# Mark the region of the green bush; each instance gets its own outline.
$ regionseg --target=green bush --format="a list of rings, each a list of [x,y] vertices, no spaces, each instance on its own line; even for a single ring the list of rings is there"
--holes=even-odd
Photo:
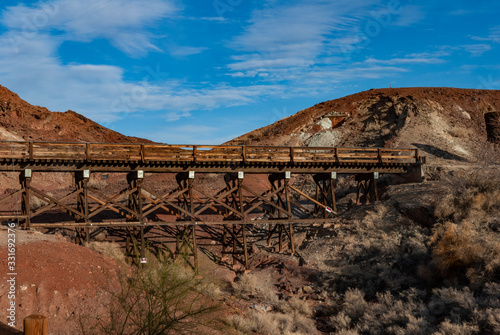
[[[207,281],[200,276],[195,275],[192,271],[180,265],[164,261],[142,268],[133,268],[130,272],[121,274],[121,287],[115,291],[111,291],[111,303],[107,306],[105,315],[90,316],[86,315],[80,317],[82,334],[143,335],[154,335],[178,333],[192,333],[209,326],[213,326],[215,321],[212,315],[218,308],[218,303],[207,296],[206,291],[207,287],[211,287]]]

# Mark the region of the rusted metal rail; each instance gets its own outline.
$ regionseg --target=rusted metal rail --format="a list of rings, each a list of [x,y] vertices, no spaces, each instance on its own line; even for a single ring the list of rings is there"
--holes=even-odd
[[[356,174],[358,182],[358,200],[377,200],[376,180],[380,173],[405,173],[425,163],[425,157],[420,157],[418,149],[299,147],[132,144],[35,142],[0,142],[0,171],[19,174],[20,188],[2,192],[6,195],[0,199],[0,220],[18,220],[26,228],[32,227],[49,228],[68,227],[74,229],[81,241],[89,241],[94,230],[121,228],[128,231],[144,253],[145,241],[154,230],[156,236],[172,233],[176,236],[174,254],[193,259],[193,267],[197,261],[197,235],[205,231],[219,234],[222,255],[232,255],[233,261],[248,265],[249,246],[247,236],[249,225],[262,224],[268,226],[268,242],[277,235],[279,252],[284,249],[284,241],[287,237],[294,254],[293,224],[336,221],[336,207],[334,185],[338,173]],[[74,178],[69,193],[55,196],[32,184],[42,172],[72,173]],[[126,185],[121,189],[113,192],[88,185],[93,173],[112,173],[123,174]],[[159,191],[145,186],[144,179],[155,173],[175,175],[175,181],[168,190]],[[224,187],[210,192],[198,182],[198,176],[205,173],[216,173],[224,177]],[[307,175],[315,185],[315,192],[308,192],[293,184],[294,176]],[[267,187],[258,189],[246,182],[246,174],[262,174],[267,176]],[[219,227],[214,230],[206,227]],[[128,238],[127,245],[132,248]],[[33,206],[34,202],[42,205]]]

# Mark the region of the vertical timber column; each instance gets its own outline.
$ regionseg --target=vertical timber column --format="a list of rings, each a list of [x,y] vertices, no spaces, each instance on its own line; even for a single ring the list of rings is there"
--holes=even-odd
[[[238,171],[238,181],[237,179],[238,191],[239,209],[240,213],[243,213],[241,230],[242,230],[243,248],[244,263],[245,269],[248,269],[248,253],[247,240],[246,229],[247,227],[246,222],[246,218],[244,208],[243,189],[242,189],[244,177],[244,172],[242,171]]]
[[[178,210],[177,222],[185,222],[181,225],[177,225],[176,246],[175,257],[181,255],[189,266],[190,265],[196,272],[198,268],[198,259],[196,235],[196,219],[194,215],[194,187],[195,171],[189,171],[186,173],[180,173],[176,175],[176,179],[179,186],[178,205],[181,210]],[[191,265],[189,257],[193,256],[193,262]]]
[[[223,233],[222,240],[222,256],[231,254],[233,266],[238,262],[242,264],[247,270],[248,266],[248,253],[246,217],[244,213],[244,200],[243,189],[244,171],[239,171],[236,173],[227,173],[224,177],[226,187],[224,191],[225,195],[225,204],[227,205],[224,216],[224,220],[239,221],[240,222],[222,226]]]
[[[286,171],[283,173],[277,173],[269,175],[269,180],[271,184],[271,191],[276,195],[276,205],[273,209],[270,216],[276,216],[276,211],[278,216],[273,218],[279,221],[269,231],[267,241],[268,245],[270,245],[271,239],[276,230],[278,231],[278,251],[283,253],[283,241],[284,235],[289,237],[292,254],[295,252],[293,233],[293,227],[290,221],[292,220],[292,210],[289,193],[289,181],[291,177],[291,171]],[[284,223],[288,220],[288,224]]]
[[[291,176],[290,172],[286,172],[285,175],[285,192],[286,208],[290,213],[292,210],[290,199],[289,188],[289,183]],[[293,231],[293,224],[289,221],[292,219],[289,215],[288,218],[289,224],[288,222],[289,230],[289,235],[291,247],[292,255],[296,254],[295,253],[295,247]]]
[[[191,232],[192,236],[191,236],[193,252],[193,264],[197,273],[198,269],[198,254],[196,236],[196,224],[194,214],[194,205],[193,186],[195,175],[195,171],[189,171],[188,176],[188,187],[189,203],[189,207],[191,226]]]
[[[79,171],[75,172],[75,184],[78,191],[79,191],[77,199],[77,209],[81,214],[82,218],[80,221],[86,223],[85,232],[85,238],[87,243],[91,242],[90,241],[90,235],[89,218],[88,189],[87,187],[90,176],[90,170]]]
[[[374,172],[372,173],[358,174],[355,176],[355,180],[358,181],[357,191],[357,195],[356,204],[360,204],[364,203],[368,204],[378,200],[378,193],[376,181],[379,177],[379,172]]]
[[[143,217],[142,190],[142,182],[144,177],[144,173],[141,169],[137,171],[131,172],[127,175],[127,179],[131,192],[129,196],[129,208],[133,211],[135,218],[139,223],[140,227],[140,239],[141,243],[140,256],[141,258],[145,257],[145,246],[144,229],[145,221]]]
[[[26,169],[20,173],[20,182],[22,187],[21,208],[21,213],[25,218],[24,225],[23,229],[28,229],[30,226],[31,213],[30,202],[30,186],[32,175],[32,169]]]
[[[337,210],[336,202],[334,186],[334,181],[336,180],[337,176],[336,172],[329,173],[325,173],[317,174],[313,176],[316,186],[316,201],[325,206],[323,207],[317,204],[315,206],[315,214],[317,215],[321,213],[321,217],[325,219],[328,217],[327,212],[333,210],[336,214]]]

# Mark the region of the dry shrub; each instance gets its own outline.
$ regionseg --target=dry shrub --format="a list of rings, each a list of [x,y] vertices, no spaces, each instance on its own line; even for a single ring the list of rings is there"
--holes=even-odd
[[[447,132],[452,136],[458,138],[468,139],[471,135],[471,131],[468,129],[460,127],[455,127],[451,129]]]
[[[338,314],[329,318],[329,325],[336,334],[395,334],[399,335],[408,334],[453,334],[452,330],[459,334],[472,334],[489,331],[493,333],[500,328],[500,315],[495,314],[500,308],[494,307],[500,304],[496,295],[500,289],[500,285],[488,284],[484,295],[477,298],[469,288],[440,288],[432,290],[430,297],[428,292],[412,289],[396,294],[388,292],[378,293],[375,300],[367,302],[359,290],[349,290],[344,297],[344,301]],[[492,301],[496,298],[496,303]]]
[[[31,211],[35,211],[40,208],[46,206],[48,203],[44,200],[43,200],[40,198],[35,196],[30,198],[30,209]]]
[[[481,262],[485,249],[483,245],[479,243],[480,239],[474,236],[475,232],[473,225],[468,222],[458,225],[450,222],[446,222],[435,229],[434,234],[431,241],[435,244],[432,253],[435,262],[442,275],[446,278],[453,278],[459,273],[464,273],[468,269],[477,266]]]
[[[310,319],[299,314],[266,313],[255,311],[251,311],[248,316],[248,322],[250,326],[247,331],[263,335],[306,335],[317,334],[315,323]]]
[[[98,242],[94,241],[86,244],[85,246],[107,257],[114,259],[120,263],[126,264],[126,257],[118,243],[110,242]]]
[[[255,302],[259,302],[270,305],[273,311],[263,312],[256,310],[251,310],[245,318],[238,316],[230,316],[227,323],[239,332],[247,334],[253,332],[264,335],[269,334],[297,335],[316,334],[316,327],[314,321],[310,319],[312,312],[311,308],[306,301],[300,300],[295,295],[286,300],[284,299],[280,300],[277,295],[269,277],[258,273],[250,273],[239,276],[232,284],[234,293]]]
[[[302,300],[295,296],[292,296],[290,299],[285,302],[281,304],[281,306],[280,310],[284,313],[291,313],[302,314],[307,316],[312,314],[312,310],[309,304],[304,300]]]
[[[368,306],[367,302],[364,299],[364,292],[358,289],[350,289],[345,293],[344,302],[344,311],[351,320],[356,320],[360,318],[365,312]]]
[[[448,181],[448,195],[442,196],[435,213],[440,220],[431,228],[421,226],[410,220],[407,215],[399,210],[399,203],[387,201],[382,205],[359,209],[348,214],[351,224],[336,231],[335,244],[326,242],[309,249],[315,255],[321,255],[329,271],[324,271],[320,268],[315,279],[315,286],[328,291],[333,298],[326,302],[331,308],[327,325],[328,331],[334,334],[484,334],[500,334],[500,286],[499,282],[500,264],[499,216],[500,210],[500,173],[486,174],[479,170],[482,175],[462,174]],[[429,207],[428,199],[415,199],[416,205]]]
[[[476,173],[463,173],[453,178],[449,178],[447,182],[448,189],[447,193],[440,203],[436,205],[435,215],[438,219],[445,220],[450,220],[457,223],[467,219],[474,222],[479,222],[487,220],[492,217],[497,216],[500,211],[500,171],[486,172],[480,172]]]
[[[482,283],[500,276],[500,237],[497,231],[498,212],[500,214],[500,171],[477,174],[462,174],[448,181],[448,193],[437,206],[435,212],[436,216],[445,222],[437,225],[433,230],[433,235],[431,241],[433,261],[444,278],[453,279],[467,278],[470,283],[477,287]]]
[[[219,303],[204,295],[197,289],[202,286],[205,279],[180,264],[165,262],[154,262],[142,268],[133,268],[120,276],[121,282],[120,287],[113,287],[111,300],[106,306],[105,312],[98,315],[80,315],[80,328],[82,334],[112,334],[119,335],[146,334],[151,335],[204,333],[201,331],[216,327],[220,324],[214,315],[219,307]]]
[[[253,325],[251,321],[244,317],[240,315],[232,315],[227,318],[227,322],[230,327],[244,334],[250,333]]]
[[[93,188],[98,190],[106,188],[108,185],[108,183],[104,180],[99,180],[95,178],[91,178],[88,182],[87,186],[90,188]]]
[[[363,293],[358,290],[351,290],[346,293],[342,306],[342,310],[336,315],[329,318],[330,324],[336,333],[351,334],[429,334],[429,322],[422,317],[425,311],[425,306],[420,300],[418,292],[412,290],[404,292],[401,297],[395,297],[390,292],[378,293],[375,301],[369,303],[363,298]]]
[[[264,277],[255,273],[251,273],[247,274],[244,274],[238,277],[232,284],[235,295],[245,296],[252,299],[256,299],[271,305],[275,307],[280,304],[279,300],[271,281],[269,278],[262,278]]]
[[[466,323],[458,324],[451,323],[449,320],[445,320],[440,324],[439,331],[433,333],[433,335],[464,335],[477,334],[479,331],[478,327],[474,325],[470,325]]]

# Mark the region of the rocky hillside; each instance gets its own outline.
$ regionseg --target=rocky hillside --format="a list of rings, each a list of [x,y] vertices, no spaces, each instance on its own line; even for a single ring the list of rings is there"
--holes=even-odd
[[[4,87],[0,85],[0,140],[17,141],[29,140],[56,141],[103,142],[149,142],[147,140],[126,136],[102,126],[91,120],[73,111],[69,110],[65,112],[51,112],[47,108],[31,105],[22,99],[16,94]]]
[[[420,148],[433,158],[461,161],[479,161],[485,156],[491,156],[491,152],[484,152],[489,150],[494,152],[486,142],[484,113],[500,110],[500,91],[445,88],[392,88],[390,89],[374,89],[337,99],[320,103],[274,123],[236,138],[232,143],[290,145],[323,146],[363,146]]]

